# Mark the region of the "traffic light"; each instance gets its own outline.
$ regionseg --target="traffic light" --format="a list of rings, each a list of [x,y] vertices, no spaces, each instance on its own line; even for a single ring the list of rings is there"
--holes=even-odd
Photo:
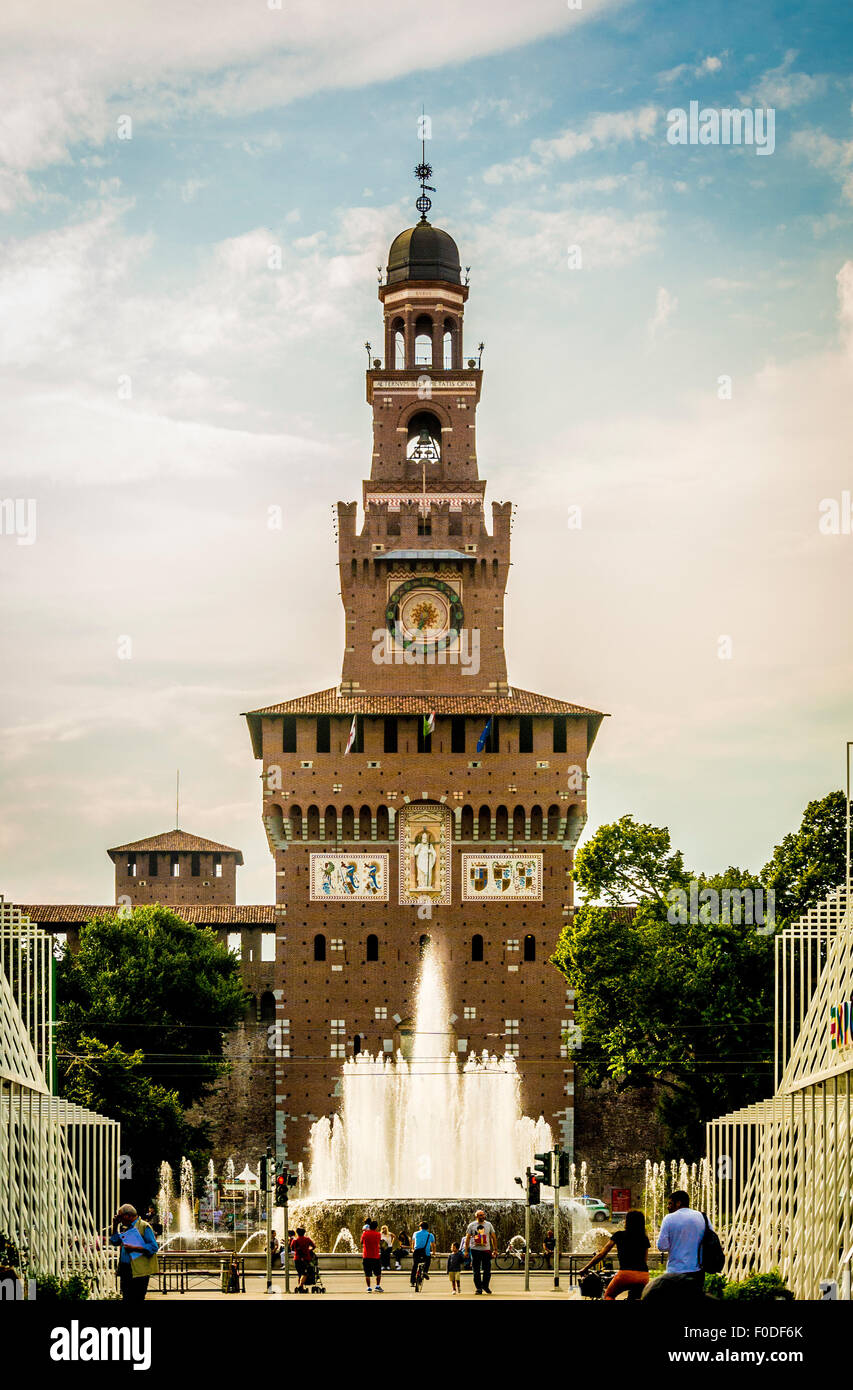
[[[531,1206],[540,1204],[541,1196],[541,1183],[538,1177],[529,1171],[527,1183],[527,1195],[528,1205]]]
[[[286,1172],[281,1171],[276,1173],[275,1182],[275,1206],[284,1206],[286,1203],[287,1190],[288,1184]]]
[[[260,1191],[265,1194],[268,1190],[268,1160],[266,1156],[261,1156],[259,1166],[259,1181]]]
[[[552,1186],[553,1179],[552,1168],[553,1154],[549,1151],[544,1153],[538,1153],[534,1155],[534,1173],[540,1183],[545,1186]]]
[[[559,1183],[560,1187],[567,1187],[571,1185],[571,1166],[569,1154],[561,1152],[559,1156]]]

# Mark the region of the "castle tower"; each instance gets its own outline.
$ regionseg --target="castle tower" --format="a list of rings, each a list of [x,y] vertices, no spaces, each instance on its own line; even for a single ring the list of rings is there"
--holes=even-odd
[[[158,903],[169,906],[232,905],[236,903],[236,868],[244,863],[240,850],[176,829],[107,850],[115,866],[115,899],[117,904],[126,901],[132,906]]]
[[[340,581],[346,636],[340,685],[252,711],[247,717],[255,755],[263,764],[263,818],[276,869],[278,1028],[276,1139],[279,1159],[306,1163],[310,1124],[336,1109],[341,1060],[362,1051],[393,1053],[406,1046],[420,958],[426,940],[440,951],[452,1010],[447,1032],[462,1059],[472,1051],[515,1055],[521,1075],[524,1113],[546,1118],[569,1150],[573,1141],[573,1074],[564,1034],[573,1016],[564,980],[548,961],[572,904],[571,855],[586,818],[586,765],[602,716],[590,708],[509,686],[503,636],[504,599],[510,556],[511,503],[493,503],[488,530],[476,446],[476,415],[483,381],[478,359],[464,356],[463,319],[468,296],[454,239],[425,220],[430,202],[422,193],[420,222],[395,237],[380,290],[385,353],[367,371],[367,400],[373,412],[373,449],[359,529],[356,502],[338,504]]]

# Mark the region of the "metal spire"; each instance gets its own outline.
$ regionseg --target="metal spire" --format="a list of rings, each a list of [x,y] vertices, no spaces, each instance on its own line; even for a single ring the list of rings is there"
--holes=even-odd
[[[416,206],[421,215],[421,222],[427,222],[427,213],[432,206],[431,201],[426,195],[427,191],[436,191],[434,187],[428,184],[427,180],[433,176],[432,166],[425,160],[425,134],[422,138],[422,161],[415,169],[415,175],[421,184],[421,193],[416,202]]]

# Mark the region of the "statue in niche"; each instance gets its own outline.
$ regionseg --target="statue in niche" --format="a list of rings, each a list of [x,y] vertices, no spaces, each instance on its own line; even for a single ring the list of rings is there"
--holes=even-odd
[[[430,890],[434,888],[434,879],[437,854],[433,841],[427,830],[423,829],[415,842],[412,853],[414,862],[415,884],[416,889],[423,890]]]

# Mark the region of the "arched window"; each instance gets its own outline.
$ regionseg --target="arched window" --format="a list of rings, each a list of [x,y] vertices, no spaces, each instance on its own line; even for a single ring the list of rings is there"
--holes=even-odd
[[[410,419],[407,428],[407,445],[406,456],[408,460],[417,463],[419,477],[423,461],[427,463],[439,461],[441,454],[441,425],[435,414],[429,411],[416,411]]]
[[[369,934],[366,943],[366,960],[369,962],[378,962],[379,958],[379,940],[377,935],[373,934]]]
[[[354,824],[354,812],[352,806],[347,805],[343,807],[341,817],[342,835],[342,839],[347,842],[353,841],[355,837]]]
[[[526,961],[535,961],[536,957],[535,938],[532,934],[526,934],[524,938],[523,949],[523,959]]]
[[[260,1004],[260,1022],[267,1022],[273,1021],[275,1017],[275,999],[274,994],[270,991],[266,991],[261,995]]]
[[[332,841],[336,839],[337,821],[337,814],[334,806],[329,805],[326,809],[324,817],[324,832],[326,841]]]
[[[356,1034],[353,1038],[353,1056],[359,1055],[361,1051],[361,1036]]]
[[[471,958],[472,962],[483,962],[484,958],[484,949],[483,938],[481,934],[476,934],[472,937],[471,946]]]
[[[524,808],[520,806],[516,806],[513,813],[513,839],[516,841],[523,841],[525,837],[525,813]]]
[[[368,841],[371,839],[371,814],[369,806],[362,805],[359,812],[359,834],[358,839]]]
[[[457,367],[457,360],[458,356],[456,342],[458,328],[454,320],[450,318],[445,318],[443,326],[443,366],[446,371]]]
[[[461,824],[461,839],[465,841],[469,841],[473,840],[473,809],[469,804],[462,807]]]
[[[313,841],[319,841],[319,828],[320,824],[319,809],[315,804],[308,807],[307,818],[307,839]]]
[[[387,840],[389,837],[389,813],[388,809],[385,805],[381,805],[377,808],[376,821],[377,840]]]
[[[244,1006],[246,1019],[256,1021],[258,1017],[257,1008],[257,999],[254,994],[250,994],[247,998]]]
[[[433,319],[427,315],[420,315],[415,322],[415,366],[433,366]]]
[[[322,934],[317,934],[314,938],[314,961],[326,961],[326,937]]]
[[[547,817],[547,835],[549,839],[557,839],[559,834],[560,816],[560,808],[556,805],[552,805],[548,808]]]
[[[292,839],[301,839],[303,830],[303,821],[301,807],[297,805],[291,805],[289,813],[291,836]]]
[[[497,807],[495,815],[495,836],[498,841],[506,841],[508,838],[508,811],[506,806],[501,805]]]
[[[530,834],[532,840],[541,840],[543,829],[543,814],[541,806],[535,805],[531,808],[530,825]]]
[[[422,959],[430,944],[430,936],[425,934],[426,935],[421,935],[419,942],[419,953]]]
[[[491,813],[490,808],[486,805],[482,805],[479,811],[478,820],[478,839],[485,840],[490,837],[491,823]]]
[[[395,370],[406,370],[405,356],[404,322],[401,318],[397,318],[392,325],[393,362],[389,365]]]

